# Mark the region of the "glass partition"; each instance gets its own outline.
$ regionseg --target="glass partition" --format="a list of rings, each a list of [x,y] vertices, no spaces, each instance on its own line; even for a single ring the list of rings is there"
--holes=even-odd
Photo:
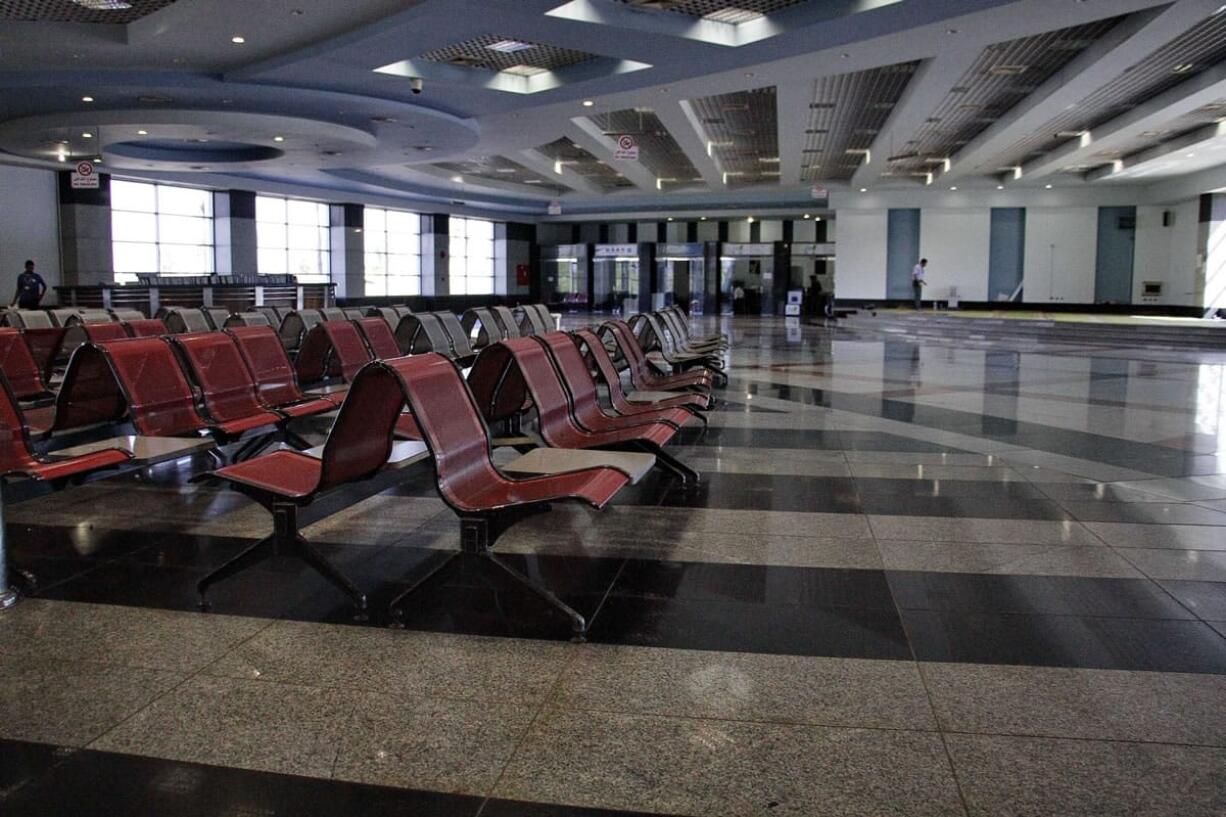
[[[720,265],[720,314],[762,314],[764,289],[772,283],[775,272],[773,244],[725,244],[721,250]]]
[[[593,311],[622,315],[627,298],[638,298],[640,263],[636,245],[596,245],[594,259]]]
[[[590,305],[587,270],[587,253],[585,245],[560,245],[556,247],[542,248],[540,264],[543,277],[542,296],[551,309],[561,311],[586,311]]]

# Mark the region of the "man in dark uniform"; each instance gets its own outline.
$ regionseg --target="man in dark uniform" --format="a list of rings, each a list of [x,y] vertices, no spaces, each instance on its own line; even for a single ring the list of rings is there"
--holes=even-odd
[[[13,302],[10,306],[15,305],[22,309],[37,309],[47,289],[45,281],[35,270],[35,262],[27,259],[23,273],[18,276],[16,291]]]

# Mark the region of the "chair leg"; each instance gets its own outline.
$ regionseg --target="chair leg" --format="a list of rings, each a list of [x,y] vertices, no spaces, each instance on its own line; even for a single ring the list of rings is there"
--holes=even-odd
[[[698,472],[683,463],[671,454],[657,448],[650,451],[657,457],[657,464],[678,476],[687,487],[694,487],[701,481]]]
[[[197,587],[199,598],[199,605],[202,610],[209,610],[206,594],[209,587],[246,569],[274,555],[276,551],[276,534],[261,540],[240,553],[207,575],[198,582]]]
[[[299,535],[296,539],[296,554],[325,578],[352,598],[356,607],[363,612],[367,606],[367,596],[330,561],[304,538]]]
[[[402,607],[402,602],[432,579],[458,557],[462,555],[463,551],[457,551],[449,554],[419,577],[406,589],[397,595],[389,604],[389,610],[394,620],[399,624],[403,624],[404,613]]]
[[[572,639],[576,641],[584,640],[587,629],[586,619],[580,614],[562,601],[549,589],[537,583],[505,563],[490,551],[486,551],[483,555],[486,559],[499,567],[505,573],[513,578],[521,585],[564,614],[571,620],[572,632]]]
[[[312,448],[312,444],[298,433],[286,428],[283,432],[285,442],[299,450],[306,450]]]

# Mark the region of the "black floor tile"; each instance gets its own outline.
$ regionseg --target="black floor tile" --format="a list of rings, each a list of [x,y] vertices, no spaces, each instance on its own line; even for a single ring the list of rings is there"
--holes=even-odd
[[[722,651],[907,660],[912,656],[896,611],[879,609],[821,608],[786,605],[704,601],[688,601],[610,596],[597,616],[588,640],[601,643]]]
[[[889,571],[885,574],[899,609],[979,613],[1010,613],[1165,619],[1190,619],[1195,617],[1149,579],[1122,579],[1051,576],[992,575],[960,573]]]
[[[1020,498],[999,498],[989,502],[978,496],[927,496],[872,494],[862,494],[860,500],[864,513],[878,515],[932,516],[951,518],[988,518],[1042,520],[1072,520],[1071,515],[1056,502],[1044,499]]]
[[[738,510],[761,510],[795,512],[862,513],[853,479],[845,478],[823,478],[751,474],[707,473],[699,484],[692,488],[675,484],[661,496],[645,492],[641,495],[652,504],[669,507],[712,508]]]
[[[45,776],[53,766],[65,759],[73,751],[48,745],[0,739],[0,813],[8,815],[7,804],[21,788],[33,784]]]
[[[612,590],[614,596],[697,602],[708,601],[815,607],[850,607],[860,609],[894,610],[894,602],[884,573],[874,570],[833,569],[639,560],[630,560]]]
[[[999,481],[964,479],[911,479],[855,478],[856,488],[861,496],[879,495],[888,496],[947,497],[973,497],[982,502],[989,502],[1040,499],[1049,500],[1035,485],[1020,480],[1012,481]]]
[[[1190,621],[976,613],[923,610],[902,610],[902,618],[917,659],[924,661],[1001,664],[1216,674],[1226,674],[1226,641],[1202,621]]]
[[[481,812],[480,817],[659,817],[646,812],[631,812],[561,805],[543,804],[501,800],[489,800]]]
[[[0,811],[7,817],[110,817],[145,815],[166,815],[176,817],[232,817],[236,815],[292,815],[296,817],[337,817],[344,814],[372,817],[475,817],[482,804],[481,798],[293,776],[83,750],[72,753],[40,778],[0,799]],[[0,747],[0,758],[9,755]]]
[[[1210,621],[1226,621],[1226,582],[1193,581],[1185,580],[1164,580],[1157,582],[1188,609],[1202,619]]]

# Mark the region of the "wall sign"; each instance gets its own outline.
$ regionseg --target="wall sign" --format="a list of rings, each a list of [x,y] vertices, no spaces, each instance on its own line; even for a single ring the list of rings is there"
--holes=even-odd
[[[620,161],[638,161],[639,157],[639,147],[636,138],[632,135],[628,134],[618,135],[616,149],[614,153],[614,159]]]
[[[615,258],[638,257],[638,244],[607,244],[605,245],[595,245],[594,257],[599,258]]]
[[[100,185],[99,179],[93,162],[87,161],[81,161],[76,166],[72,173],[71,180],[71,189],[98,189]]]
[[[548,203],[547,211],[548,215],[554,216],[562,214],[562,206],[560,201],[555,200]]]

